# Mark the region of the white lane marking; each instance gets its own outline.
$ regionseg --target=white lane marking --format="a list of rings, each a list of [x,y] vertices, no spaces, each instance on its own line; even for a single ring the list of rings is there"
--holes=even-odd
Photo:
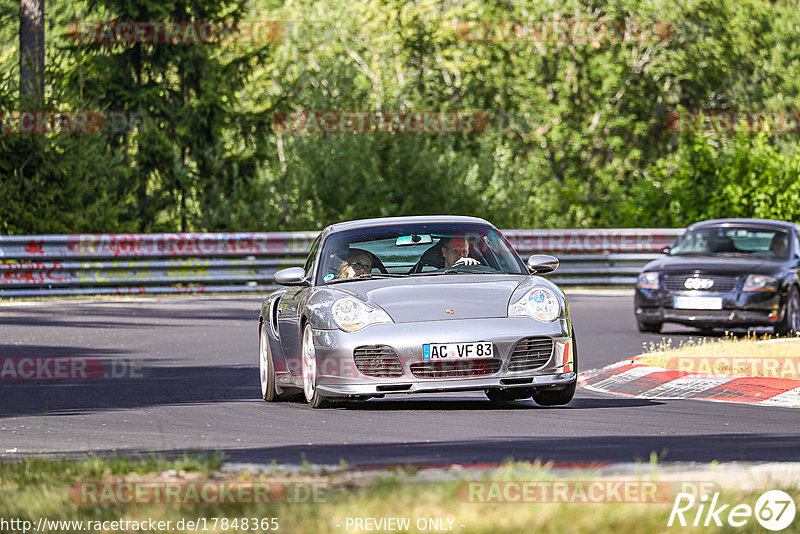
[[[641,394],[648,398],[690,398],[698,394],[728,382],[735,379],[737,377],[725,376],[707,376],[699,377],[695,375],[689,375],[672,380]]]
[[[628,359],[611,364],[598,369],[594,369],[582,372],[579,375],[580,380],[589,380],[600,374],[614,369],[622,366],[636,363],[636,360]]]
[[[609,388],[613,390],[614,387],[623,385],[634,380],[655,372],[663,372],[664,368],[643,366],[634,368],[595,383],[590,384],[592,388],[599,389]]]
[[[781,393],[768,399],[763,400],[758,404],[791,407],[800,407],[800,388],[797,388]]]

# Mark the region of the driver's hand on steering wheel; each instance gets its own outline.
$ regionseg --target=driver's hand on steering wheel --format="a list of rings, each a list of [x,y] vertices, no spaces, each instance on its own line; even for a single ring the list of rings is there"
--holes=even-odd
[[[478,265],[481,263],[478,260],[470,257],[463,257],[459,259],[454,263],[454,266],[459,265]]]

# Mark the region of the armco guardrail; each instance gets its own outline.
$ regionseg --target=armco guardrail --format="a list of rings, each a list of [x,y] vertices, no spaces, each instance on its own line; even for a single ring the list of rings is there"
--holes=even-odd
[[[119,294],[268,291],[276,288],[273,278],[275,272],[284,267],[301,265],[317,232],[255,233],[110,234],[85,234],[29,236],[0,236],[0,297]],[[585,284],[590,285],[633,284],[640,269],[646,262],[659,256],[662,249],[681,233],[682,229],[600,229],[596,230],[504,230],[504,234],[523,256],[533,253],[553,253],[563,262],[551,278],[562,284]]]

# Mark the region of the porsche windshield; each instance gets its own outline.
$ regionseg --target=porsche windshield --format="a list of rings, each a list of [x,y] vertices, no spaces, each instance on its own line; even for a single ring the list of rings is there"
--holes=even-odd
[[[330,235],[325,241],[320,257],[320,268],[317,273],[317,284],[336,283],[360,278],[402,276],[421,276],[452,273],[491,273],[528,274],[527,269],[505,239],[493,228],[481,225],[429,223],[364,228],[339,232]]]
[[[670,251],[670,255],[707,255],[754,256],[768,259],[783,260],[789,257],[789,243],[788,234],[782,231],[757,228],[737,227],[713,227],[690,230],[684,234]]]

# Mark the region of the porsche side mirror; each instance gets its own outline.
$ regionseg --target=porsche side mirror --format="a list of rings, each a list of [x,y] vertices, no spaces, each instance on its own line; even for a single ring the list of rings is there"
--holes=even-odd
[[[559,265],[559,261],[556,257],[548,255],[534,254],[529,257],[527,261],[527,266],[530,271],[535,274],[546,274],[555,271]]]
[[[669,255],[671,248],[670,246],[667,246],[663,248],[659,251],[663,254]]]
[[[281,285],[288,286],[306,286],[310,285],[310,281],[306,278],[304,269],[300,267],[289,267],[276,272],[274,276],[275,282]]]

